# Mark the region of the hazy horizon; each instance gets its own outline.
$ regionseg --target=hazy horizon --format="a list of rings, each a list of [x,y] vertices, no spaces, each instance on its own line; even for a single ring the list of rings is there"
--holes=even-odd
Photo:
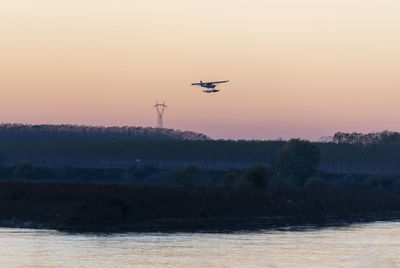
[[[156,126],[155,101],[166,101],[168,108],[164,117],[164,127],[201,132],[213,138],[236,139],[268,139],[300,137],[313,140],[332,135],[336,132],[374,132],[384,130],[400,131],[398,103],[400,78],[397,72],[400,65],[400,2],[392,0],[352,0],[320,1],[316,0],[248,1],[135,1],[119,0],[111,2],[103,0],[61,1],[40,0],[36,1],[21,0],[4,2],[1,10],[0,83],[3,94],[0,103],[0,122],[39,124],[79,124],[113,126]],[[200,87],[191,86],[191,82],[230,79],[217,94],[203,94]]]

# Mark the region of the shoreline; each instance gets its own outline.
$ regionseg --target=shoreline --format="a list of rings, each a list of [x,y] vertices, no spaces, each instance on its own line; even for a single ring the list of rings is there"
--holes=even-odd
[[[331,215],[323,218],[302,218],[286,216],[247,218],[216,218],[206,219],[202,218],[182,219],[157,219],[149,221],[139,221],[127,223],[112,227],[108,226],[60,226],[54,226],[45,223],[29,221],[9,220],[0,220],[0,228],[16,228],[46,230],[51,230],[68,233],[80,233],[107,234],[130,233],[224,233],[247,232],[270,231],[293,231],[335,227],[344,227],[356,224],[365,224],[382,221],[387,222],[395,222],[400,221],[400,211],[392,211],[394,212],[371,213],[336,216]]]

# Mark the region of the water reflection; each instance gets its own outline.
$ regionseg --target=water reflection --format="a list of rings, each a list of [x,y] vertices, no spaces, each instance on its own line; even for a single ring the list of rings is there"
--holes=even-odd
[[[176,233],[172,234],[159,233],[145,234],[136,233],[107,235],[79,234],[67,234],[54,231],[5,228],[0,228],[0,259],[1,267],[162,267],[375,267],[400,266],[400,223],[392,222],[372,223],[347,227],[319,229],[308,229],[304,231],[273,231],[227,234]]]

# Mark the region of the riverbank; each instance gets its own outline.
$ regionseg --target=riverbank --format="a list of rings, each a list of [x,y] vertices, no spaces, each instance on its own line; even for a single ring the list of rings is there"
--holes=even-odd
[[[77,232],[128,232],[187,231],[194,232],[199,231],[216,232],[284,228],[289,226],[304,225],[325,226],[358,222],[399,219],[400,203],[400,193],[396,191],[378,190],[362,190],[324,189],[311,191],[274,189],[264,190],[239,190],[222,188],[156,187],[139,187],[115,185],[15,182],[0,182],[0,226],[7,227],[43,228]]]

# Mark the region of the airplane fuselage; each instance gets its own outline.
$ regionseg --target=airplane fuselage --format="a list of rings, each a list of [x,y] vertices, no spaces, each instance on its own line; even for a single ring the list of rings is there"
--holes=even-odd
[[[203,83],[201,80],[200,85],[202,87],[208,88],[212,88],[212,89],[216,87],[216,85],[211,83]]]

